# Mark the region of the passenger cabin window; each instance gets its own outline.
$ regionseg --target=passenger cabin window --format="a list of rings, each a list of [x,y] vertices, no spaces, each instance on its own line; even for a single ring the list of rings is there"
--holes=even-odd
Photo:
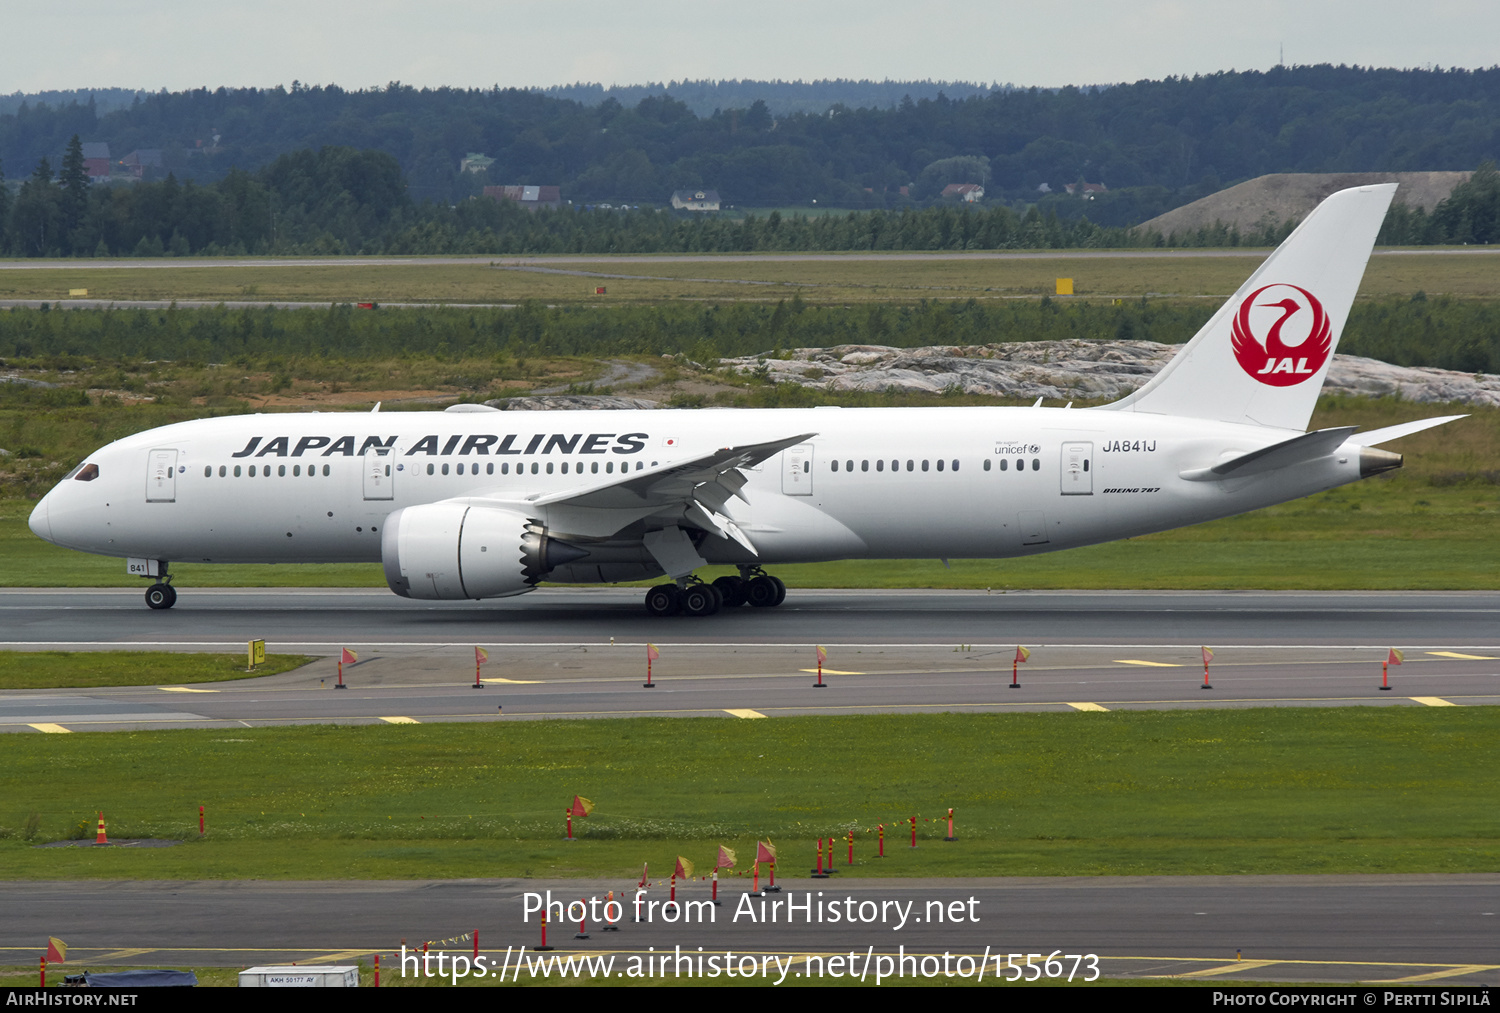
[[[233,476],[237,478],[241,476],[241,466],[237,465],[233,469]]]
[[[983,471],[991,471],[991,462],[987,457],[983,463]]]

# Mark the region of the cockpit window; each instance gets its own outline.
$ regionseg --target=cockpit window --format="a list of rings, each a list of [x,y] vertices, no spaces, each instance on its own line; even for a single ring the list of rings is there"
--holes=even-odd
[[[92,481],[99,477],[99,469],[97,465],[92,463],[88,463],[76,470],[76,474],[73,476],[75,480],[85,482]]]

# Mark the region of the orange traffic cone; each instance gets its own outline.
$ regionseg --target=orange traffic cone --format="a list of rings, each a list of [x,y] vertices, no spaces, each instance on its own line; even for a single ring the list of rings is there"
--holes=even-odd
[[[106,845],[109,843],[106,835],[105,824],[102,813],[103,812],[99,812],[96,840],[96,845]]]

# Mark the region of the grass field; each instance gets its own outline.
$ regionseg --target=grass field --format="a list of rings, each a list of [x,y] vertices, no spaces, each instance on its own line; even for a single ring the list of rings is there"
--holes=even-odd
[[[260,677],[289,671],[309,662],[311,658],[298,655],[272,655],[253,672],[246,672],[246,655],[189,654],[166,652],[28,652],[0,651],[0,690],[186,684]]]
[[[1057,277],[1072,277],[1079,298],[1136,298],[1142,295],[1227,298],[1245,279],[1268,251],[1238,250],[1224,256],[1078,256],[1074,251],[1028,253],[1025,259],[973,260],[839,257],[816,261],[775,260],[770,257],[712,257],[690,262],[660,258],[608,258],[582,263],[545,257],[501,258],[465,263],[384,264],[376,257],[363,264],[280,264],[272,259],[250,266],[135,264],[97,268],[29,266],[25,270],[0,268],[0,299],[66,299],[71,288],[87,288],[90,300],[245,300],[506,303],[535,300],[551,303],[619,304],[684,299],[723,301],[782,299],[794,288],[809,302],[913,301],[918,299],[1036,297],[1054,292]],[[1406,254],[1394,251],[1372,257],[1360,291],[1363,298],[1409,295],[1417,291],[1469,298],[1496,298],[1497,259],[1484,253]],[[519,262],[571,273],[547,273],[498,267]]]
[[[771,839],[792,868],[812,861],[815,837],[855,832],[855,876],[1076,875],[1459,872],[1492,871],[1500,860],[1500,814],[1493,805],[1500,768],[1500,707],[1209,710],[1172,712],[815,717],[769,720],[657,719],[19,735],[0,738],[0,860],[11,879],[417,878],[602,876],[634,879],[643,863],[665,870],[680,853],[707,869],[720,843],[749,855],[755,839]],[[33,847],[44,840],[91,836],[100,809],[113,837],[180,838],[178,848],[119,850]],[[961,846],[888,847],[885,861],[874,860],[876,826],[885,823],[893,845],[917,815],[919,843],[935,844],[948,806],[954,806]],[[562,809],[575,793],[595,801],[593,816],[575,821],[581,844],[564,845]],[[197,806],[206,805],[209,833],[197,839]]]

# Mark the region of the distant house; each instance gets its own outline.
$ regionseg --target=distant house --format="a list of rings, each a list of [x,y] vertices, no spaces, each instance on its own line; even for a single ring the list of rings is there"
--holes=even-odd
[[[941,198],[957,198],[965,202],[976,202],[982,199],[984,195],[984,189],[982,185],[971,183],[963,183],[959,184],[948,184],[941,193]]]
[[[103,142],[86,142],[81,145],[86,173],[91,181],[106,180],[110,177],[112,170],[109,145]]]
[[[136,178],[143,178],[149,169],[162,169],[164,162],[161,149],[136,149],[119,161],[128,173]]]
[[[720,195],[715,190],[679,190],[672,193],[671,202],[674,209],[696,212],[720,211]]]
[[[469,152],[460,162],[460,172],[476,173],[488,171],[496,160],[481,153]]]
[[[1092,199],[1093,195],[1107,192],[1107,187],[1102,183],[1075,183],[1065,184],[1066,192],[1070,195],[1085,197]]]
[[[541,207],[557,208],[561,205],[560,188],[556,186],[504,185],[502,186],[487,186],[483,188],[483,196],[496,200],[511,200],[530,210],[535,210]]]

